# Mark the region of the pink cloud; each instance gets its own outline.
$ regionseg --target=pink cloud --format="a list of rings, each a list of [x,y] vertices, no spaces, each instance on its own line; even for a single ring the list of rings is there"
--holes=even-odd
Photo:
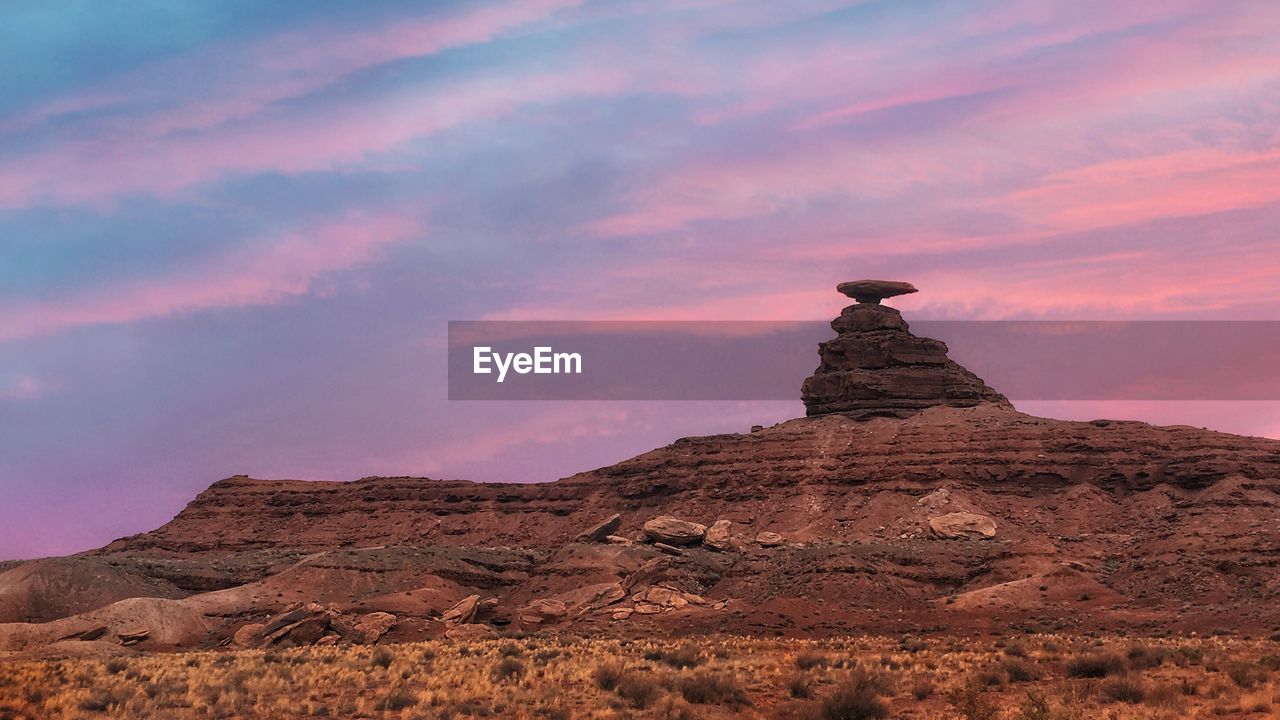
[[[494,4],[460,13],[399,19],[369,28],[313,25],[249,41],[223,43],[122,74],[95,89],[52,101],[0,126],[0,135],[28,128],[52,117],[107,108],[160,105],[145,116],[106,122],[109,130],[159,136],[175,130],[205,129],[233,119],[253,115],[278,102],[312,93],[366,68],[406,58],[433,55],[449,49],[483,43],[553,17],[557,12],[580,5],[583,0],[521,0]],[[200,94],[174,105],[162,94],[188,77],[201,77]]]
[[[378,216],[351,213],[341,217],[322,220],[309,227],[270,240],[265,249],[260,245],[159,277],[88,288],[44,300],[19,302],[0,308],[0,342],[45,335],[82,326],[130,322],[207,309],[274,304],[315,291],[318,280],[330,273],[376,261],[380,251],[389,245],[412,238],[424,231],[420,222],[408,216],[390,213]]]
[[[56,385],[39,379],[30,375],[18,375],[9,383],[0,387],[0,400],[29,400],[37,398],[55,389]]]

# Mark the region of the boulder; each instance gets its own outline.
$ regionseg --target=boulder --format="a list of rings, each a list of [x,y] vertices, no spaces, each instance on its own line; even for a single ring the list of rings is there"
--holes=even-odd
[[[731,549],[731,537],[730,533],[732,524],[729,520],[719,519],[708,528],[702,541],[703,545],[714,550],[725,551]]]
[[[522,608],[517,612],[517,617],[522,627],[526,627],[554,623],[564,619],[568,613],[568,606],[564,601],[553,599],[537,599]]]
[[[653,542],[659,542],[674,546],[691,544],[701,541],[707,530],[706,526],[699,523],[683,520],[670,516],[660,516],[647,521],[642,527],[646,538]]]
[[[756,543],[763,547],[772,547],[782,545],[785,541],[782,535],[775,532],[766,531],[758,534],[755,539]]]
[[[278,629],[264,637],[267,644],[287,646],[300,646],[311,645],[321,638],[329,629],[329,616],[324,613],[312,615],[297,622]]]
[[[122,645],[127,646],[132,646],[147,639],[150,635],[150,629],[144,626],[131,626],[119,629],[116,633],[117,637]]]
[[[397,623],[396,615],[384,612],[373,612],[361,616],[354,625],[354,630],[361,644],[374,644]]]
[[[996,533],[996,523],[991,517],[967,512],[954,512],[928,519],[929,525],[934,534],[945,539],[981,539],[994,537]]]
[[[236,630],[232,637],[232,644],[238,648],[251,648],[258,647],[264,640],[263,630],[265,625],[261,623],[249,623]]]
[[[498,637],[497,632],[491,627],[487,625],[471,623],[464,623],[454,625],[448,628],[445,633],[446,638],[456,641],[475,641],[493,639]]]
[[[583,531],[577,536],[577,540],[585,542],[590,541],[600,542],[612,535],[618,530],[621,525],[621,515],[615,513],[599,523]]]
[[[476,616],[480,605],[480,597],[477,593],[468,596],[445,611],[441,619],[448,624],[462,625],[472,623]]]

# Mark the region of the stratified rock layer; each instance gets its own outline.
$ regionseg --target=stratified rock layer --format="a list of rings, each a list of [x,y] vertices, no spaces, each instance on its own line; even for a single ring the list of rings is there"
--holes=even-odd
[[[876,304],[859,303],[848,307],[830,324],[839,336],[819,345],[821,361],[815,373],[803,382],[802,394],[807,416],[841,413],[856,417],[905,417],[930,407],[972,407],[984,403],[1009,406],[1007,399],[969,371],[948,358],[946,344],[938,340],[918,337],[909,332],[909,327],[897,309]]]

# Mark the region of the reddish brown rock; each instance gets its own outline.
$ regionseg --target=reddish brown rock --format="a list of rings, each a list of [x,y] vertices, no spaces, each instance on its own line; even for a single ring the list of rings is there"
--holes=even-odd
[[[732,524],[729,520],[721,519],[714,522],[708,529],[702,541],[704,546],[716,550],[722,551],[729,550],[731,546],[731,528]]]
[[[769,531],[766,531],[758,533],[755,539],[756,543],[763,547],[773,547],[781,545],[785,542],[784,537],[778,533]]]
[[[997,527],[995,521],[988,516],[965,512],[956,512],[930,518],[929,523],[931,530],[939,537],[950,539],[976,539],[991,538],[995,536]]]
[[[913,335],[897,309],[874,304],[859,304],[846,308],[831,325],[838,335],[835,339],[819,344],[820,366],[801,386],[807,416],[838,413],[860,418],[883,417],[906,417],[932,406],[971,407],[983,404],[1011,407],[1006,398],[987,386],[978,377],[948,358],[945,342]]]
[[[361,644],[374,644],[397,624],[397,619],[395,615],[384,612],[373,612],[361,616],[354,625],[354,631],[358,634]]]
[[[858,303],[877,304],[883,299],[917,292],[916,288],[910,283],[898,281],[870,280],[841,282],[837,287],[837,291],[855,299]]]
[[[585,530],[576,537],[580,541],[591,541],[602,542],[615,533],[621,525],[621,515],[616,513],[586,530]]]
[[[469,624],[473,622],[478,612],[480,601],[480,596],[476,593],[465,598],[457,603],[444,613],[441,618],[444,622],[454,624]]]
[[[496,630],[488,625],[469,623],[465,623],[451,626],[447,629],[445,635],[448,639],[456,641],[476,641],[493,639],[498,637]]]
[[[644,523],[642,528],[649,541],[663,543],[670,545],[686,545],[700,542],[707,530],[706,526],[699,523],[684,520],[671,516],[659,516]]]
[[[564,619],[568,613],[568,606],[564,601],[555,599],[539,599],[530,603],[519,610],[517,618],[523,628],[555,623]]]
[[[264,625],[260,623],[249,623],[237,629],[232,637],[232,643],[235,647],[244,648],[252,648],[260,646],[264,640]]]

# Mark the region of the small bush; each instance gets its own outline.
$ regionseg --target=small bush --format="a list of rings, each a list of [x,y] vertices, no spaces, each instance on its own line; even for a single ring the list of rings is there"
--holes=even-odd
[[[1069,677],[1078,678],[1103,678],[1123,672],[1125,668],[1125,663],[1119,656],[1112,654],[1090,654],[1076,657],[1068,663],[1066,670]]]
[[[1266,669],[1254,664],[1246,662],[1231,662],[1222,669],[1235,685],[1243,689],[1251,689],[1266,680],[1268,674]]]
[[[683,700],[669,696],[662,699],[654,708],[654,717],[660,720],[698,720],[698,716],[693,707]]]
[[[1165,660],[1166,652],[1159,648],[1134,644],[1128,649],[1127,657],[1130,668],[1136,670],[1148,669],[1160,666]]]
[[[104,668],[107,674],[114,675],[118,674],[127,670],[129,666],[127,661],[119,659],[113,659],[106,662]]]
[[[1002,663],[1002,667],[1009,681],[1013,683],[1029,682],[1039,679],[1039,674],[1030,663],[1018,659],[1008,658]]]
[[[886,678],[859,667],[836,687],[834,691],[821,704],[819,717],[823,720],[868,720],[887,717],[888,709],[880,697],[887,690]]]
[[[1053,717],[1049,703],[1043,694],[1033,691],[1029,691],[1014,716],[1014,720],[1049,720]]]
[[[1146,696],[1145,687],[1138,681],[1126,678],[1116,678],[1109,681],[1102,686],[1101,691],[1103,696],[1113,701],[1134,704],[1142,702]]]
[[[829,662],[828,657],[819,653],[809,652],[805,652],[796,656],[795,661],[795,665],[802,670],[810,670],[817,667],[826,666]]]
[[[384,647],[379,647],[371,654],[370,661],[372,665],[385,669],[389,667],[394,660],[394,655],[391,651]]]
[[[645,654],[645,659],[656,661],[678,669],[696,668],[702,661],[700,650],[696,645],[687,644],[673,650],[665,650],[651,651]]]
[[[593,678],[597,686],[604,690],[609,691],[614,690],[623,676],[625,671],[624,666],[616,662],[607,662],[598,666],[593,673]]]
[[[375,709],[382,711],[399,711],[417,705],[419,701],[418,697],[414,694],[403,691],[395,691],[375,705]]]
[[[492,676],[495,682],[503,682],[521,677],[525,672],[525,665],[519,658],[507,656],[503,658],[495,667],[493,671]]]
[[[703,671],[681,679],[676,687],[687,702],[698,704],[726,705],[734,708],[751,704],[740,686],[729,677]]]
[[[970,679],[950,695],[951,703],[965,720],[994,720],[997,714],[998,709],[994,702],[986,696],[984,684],[975,677]]]
[[[993,669],[987,669],[975,672],[971,679],[984,687],[997,687],[1003,685],[1005,681],[1005,674]]]
[[[657,697],[660,691],[658,683],[649,675],[637,672],[627,672],[617,681],[614,690],[617,695],[625,700],[636,709],[644,709],[650,706]]]
[[[1010,657],[1021,658],[1026,658],[1028,654],[1026,647],[1021,642],[1015,641],[1005,646],[1003,650],[1004,654]]]
[[[934,692],[934,684],[928,679],[923,677],[918,679],[911,685],[911,693],[914,698],[918,700],[924,700],[931,696]]]
[[[798,673],[790,678],[786,684],[790,696],[794,698],[807,699],[813,697],[814,693],[812,683],[806,675]]]
[[[82,710],[90,712],[107,712],[118,707],[121,703],[120,699],[110,692],[106,691],[97,691],[90,697],[79,703],[78,707]]]

